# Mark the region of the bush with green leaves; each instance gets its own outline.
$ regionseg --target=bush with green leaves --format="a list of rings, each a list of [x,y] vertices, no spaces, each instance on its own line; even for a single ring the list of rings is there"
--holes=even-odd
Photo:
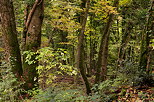
[[[90,96],[85,95],[83,92],[77,89],[71,89],[63,90],[56,88],[50,88],[52,87],[49,88],[45,90],[44,91],[40,90],[39,94],[35,96],[32,98],[32,102],[103,102],[99,99],[101,99],[100,96],[101,95],[94,94]]]
[[[67,90],[62,90],[56,89],[49,87],[51,88],[47,88],[47,89],[43,91],[44,90],[40,90],[38,95],[34,96],[33,99],[34,102],[71,102],[75,99],[77,95],[79,95],[80,92],[74,89],[75,90],[71,89]]]
[[[75,75],[77,74],[77,70],[73,67],[69,65],[67,61],[69,57],[69,53],[63,49],[55,49],[48,47],[47,47],[39,49],[37,52],[26,51],[23,53],[27,55],[26,60],[27,63],[30,64],[36,63],[38,60],[39,64],[39,67],[38,65],[37,69],[39,76],[39,81],[42,85],[44,84],[45,86],[43,87],[47,87],[50,83],[51,85],[52,81],[56,78],[56,75]],[[33,55],[37,55],[36,56],[35,60],[31,60],[31,59]]]
[[[101,101],[106,102],[110,102],[112,100],[116,100],[118,97],[118,95],[124,95],[126,91],[125,87],[128,86],[141,86],[149,84],[152,84],[153,80],[150,78],[152,78],[151,75],[150,75],[143,71],[138,68],[138,64],[134,62],[129,60],[125,60],[123,63],[123,67],[122,65],[117,72],[116,71],[117,75],[115,78],[108,79],[99,84],[95,84],[92,89],[94,90],[95,94],[100,95],[100,97]],[[117,92],[120,91],[117,95],[116,91]]]
[[[116,80],[120,80],[116,82],[119,83],[121,85],[139,86],[140,84],[140,86],[148,84],[150,84],[154,83],[153,78],[152,80],[153,75],[152,74],[148,74],[147,72],[142,70],[139,68],[139,64],[134,60],[132,60],[129,58],[125,59],[125,60],[121,62],[121,66],[118,66],[118,68],[115,67],[117,67],[116,65],[111,67],[112,66],[109,66],[108,71],[109,72],[108,75],[110,79],[115,79],[116,77]]]
[[[153,83],[152,75],[147,73],[147,72],[142,70],[137,66],[139,66],[138,63],[134,62],[130,60],[125,60],[122,67],[121,66],[117,73],[117,78],[118,78],[123,82],[120,84],[127,85],[136,86],[149,85]]]
[[[116,92],[120,86],[119,85],[119,80],[117,79],[113,80],[109,79],[107,80],[106,80],[99,84],[95,84],[92,89],[94,91],[94,95],[93,93],[92,97],[97,96],[100,101],[97,102],[111,102],[113,100],[117,99],[117,94],[115,94],[115,90]]]

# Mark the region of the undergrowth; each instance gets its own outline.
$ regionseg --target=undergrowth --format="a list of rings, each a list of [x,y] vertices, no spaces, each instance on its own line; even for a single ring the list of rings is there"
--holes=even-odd
[[[21,94],[20,94],[23,90],[21,87],[23,83],[22,82],[18,82],[17,80],[11,71],[10,67],[9,67],[6,65],[2,66],[0,66],[1,67],[0,72],[0,102],[16,102],[20,100],[21,102],[22,98],[21,100],[20,98]]]

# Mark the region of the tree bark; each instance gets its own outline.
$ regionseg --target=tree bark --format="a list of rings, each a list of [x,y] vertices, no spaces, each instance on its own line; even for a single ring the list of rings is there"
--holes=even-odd
[[[23,72],[22,67],[21,56],[18,42],[17,35],[15,19],[13,4],[12,0],[0,0],[0,16],[2,27],[2,31],[4,44],[6,52],[7,59],[5,60],[8,61],[12,69],[12,71],[18,79],[20,78]]]

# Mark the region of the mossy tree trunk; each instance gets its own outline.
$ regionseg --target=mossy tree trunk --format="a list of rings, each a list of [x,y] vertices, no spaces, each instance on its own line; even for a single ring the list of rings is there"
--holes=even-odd
[[[12,0],[0,0],[0,15],[2,31],[3,36],[2,36],[3,38],[6,55],[6,61],[9,62],[10,65],[12,69],[12,71],[19,80],[23,72],[22,67],[21,56],[18,42],[17,35],[15,19],[13,4]]]

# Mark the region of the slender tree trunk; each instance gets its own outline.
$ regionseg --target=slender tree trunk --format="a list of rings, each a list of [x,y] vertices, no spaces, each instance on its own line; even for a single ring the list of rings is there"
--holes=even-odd
[[[94,65],[93,61],[94,57],[94,50],[96,49],[93,49],[93,44],[91,36],[92,36],[92,32],[90,32],[90,56],[89,60],[90,58],[89,62],[90,66],[89,64],[88,75],[92,76],[90,75],[92,75],[92,70],[94,69]]]
[[[4,47],[2,35],[1,33],[2,31],[1,27],[2,29],[1,22],[1,18],[0,20],[0,49],[3,49]],[[1,50],[0,53],[0,65],[1,67],[3,56],[2,58],[4,51]],[[0,74],[0,76],[1,76],[1,75]]]
[[[104,80],[106,79],[107,68],[107,64],[108,50],[108,41],[110,33],[109,32],[111,26],[113,21],[114,14],[110,14],[106,25],[103,33],[102,36],[101,42],[99,50],[98,57],[97,65],[96,74],[95,83],[99,83]],[[113,6],[113,7],[117,7],[119,3],[119,0],[115,0]],[[101,75],[102,74],[104,75]]]
[[[84,62],[83,58],[84,60],[83,56],[84,52],[83,54],[84,48],[83,49],[84,45],[83,42],[84,44],[84,33],[86,25],[88,14],[89,9],[90,5],[90,1],[88,0],[86,2],[87,7],[86,5],[86,10],[83,15],[83,17],[80,17],[84,19],[81,19],[81,23],[82,29],[81,27],[80,33],[78,39],[77,54],[76,62],[76,66],[80,71],[81,75],[86,86],[86,90],[87,94],[90,94],[91,92],[90,85],[88,79],[87,79],[84,67]]]
[[[23,52],[25,50],[26,42],[26,35],[27,31],[26,24],[28,17],[29,11],[30,13],[30,5],[27,4],[25,9],[24,12],[24,24],[22,37],[21,48]]]
[[[29,51],[35,52],[39,49],[41,42],[41,30],[43,19],[44,8],[43,7],[43,0],[36,0],[33,6],[28,15],[25,25],[26,29],[25,27],[25,37],[26,35],[25,40],[26,38],[25,43],[24,50],[26,51],[31,50]],[[38,66],[38,62],[34,63],[29,65],[25,60],[26,54],[24,57],[23,67],[24,71],[24,78],[26,83],[25,84],[25,89],[27,90],[32,89],[37,82],[37,72],[36,67]],[[31,59],[31,61],[35,60],[36,55],[33,55]]]
[[[13,4],[12,0],[0,0],[0,16],[2,27],[3,39],[6,52],[6,56],[8,56],[7,62],[8,61],[12,69],[12,71],[18,79],[20,78],[23,72],[22,67],[21,56],[18,42],[17,35],[15,19]]]

